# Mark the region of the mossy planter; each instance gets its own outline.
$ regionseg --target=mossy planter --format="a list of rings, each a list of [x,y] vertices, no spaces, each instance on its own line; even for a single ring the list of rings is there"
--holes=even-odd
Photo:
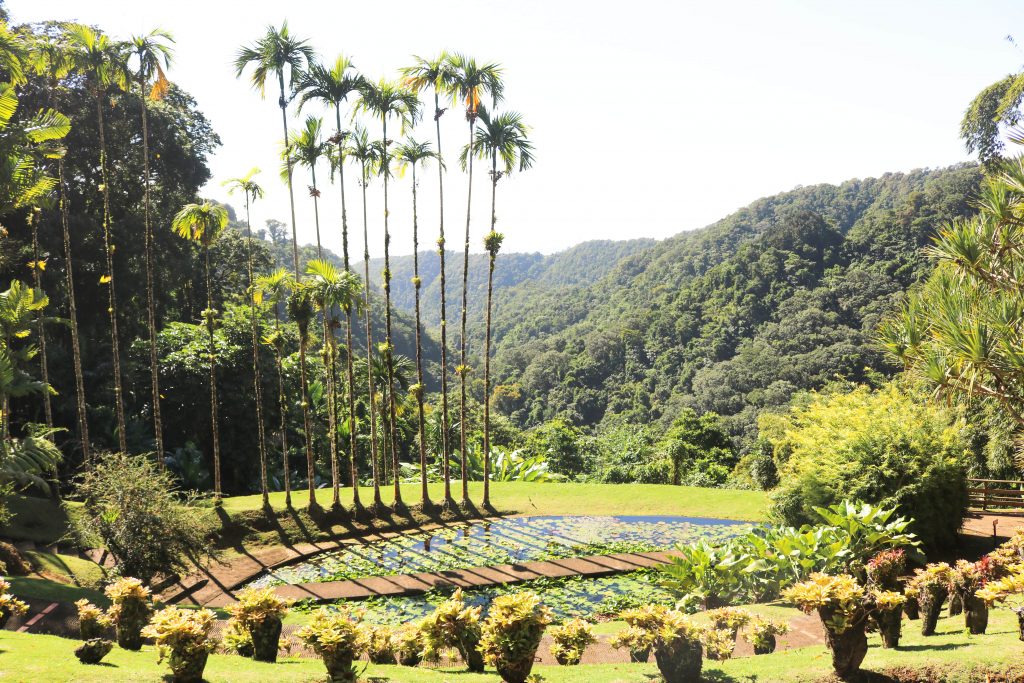
[[[1020,608],[1016,608],[1013,610],[1016,614],[1018,619],[1018,636],[1020,641],[1024,641],[1024,609]]]
[[[902,606],[888,610],[879,610],[875,615],[875,619],[882,642],[882,647],[888,649],[894,649],[898,647],[901,636],[903,610]]]
[[[483,656],[477,648],[479,642],[479,638],[463,638],[457,649],[458,649],[466,665],[469,672],[478,673],[483,673],[485,669],[485,662]]]
[[[908,620],[918,620],[920,616],[919,611],[919,603],[917,597],[908,595],[904,604],[904,612]]]
[[[692,683],[699,681],[703,662],[702,653],[702,648],[699,642],[686,640],[667,646],[662,646],[654,648],[655,662],[666,683]]]
[[[4,629],[12,616],[12,611],[4,608],[0,608],[0,630]]]
[[[773,653],[776,649],[777,645],[777,641],[775,635],[769,635],[765,637],[764,641],[753,645],[753,650],[755,655],[764,655]]]
[[[922,588],[919,599],[921,623],[921,632],[923,636],[931,636],[935,634],[936,627],[948,594],[948,590],[943,587]]]
[[[824,627],[827,645],[831,653],[833,667],[837,675],[843,679],[847,679],[858,672],[868,651],[868,644],[866,632],[866,615],[862,614],[856,616],[845,630],[840,633],[827,625],[835,615],[835,610],[829,609],[819,609],[818,613]]]
[[[950,594],[949,601],[949,616],[956,616],[964,612],[964,603],[963,596],[958,592],[955,591]]]
[[[278,655],[280,635],[282,630],[282,620],[278,617],[269,617],[251,628],[250,633],[252,640],[252,656],[254,660],[264,662],[275,663]]]
[[[203,679],[203,674],[209,655],[209,651],[203,648],[197,651],[181,652],[172,650],[169,659],[169,663],[172,673],[172,679],[174,683],[201,683]]]
[[[98,638],[90,638],[80,645],[74,652],[79,661],[85,664],[94,665],[99,664],[104,657],[110,652],[113,646],[113,641]]]
[[[571,653],[560,653],[554,656],[558,664],[564,666],[575,666],[580,664],[582,656],[582,652],[575,652]]]
[[[405,652],[399,653],[398,658],[398,663],[403,666],[412,667],[416,667],[421,663],[422,659],[421,653],[417,650],[410,650]]]
[[[332,683],[356,683],[357,679],[356,669],[353,664],[353,658],[351,654],[347,652],[343,654],[335,653],[321,652],[322,659],[328,672],[329,678]]]
[[[143,643],[142,630],[147,624],[151,616],[148,604],[142,600],[134,599],[126,599],[119,605],[119,612],[115,629],[118,645],[123,649],[136,651],[140,650]]]
[[[524,683],[530,675],[534,662],[536,650],[528,655],[530,656],[524,656],[513,662],[503,661],[499,661],[495,667],[498,674],[505,683]]]
[[[963,596],[964,615],[965,625],[971,635],[978,635],[986,633],[989,618],[989,609],[986,603],[972,594]]]
[[[631,663],[646,663],[650,660],[651,648],[648,647],[643,649],[630,649],[629,654]]]
[[[80,638],[85,641],[102,638],[105,631],[104,627],[95,619],[79,619],[79,628]]]

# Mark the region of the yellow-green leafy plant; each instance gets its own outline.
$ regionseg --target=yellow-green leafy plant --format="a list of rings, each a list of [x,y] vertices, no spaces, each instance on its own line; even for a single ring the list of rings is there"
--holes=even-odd
[[[611,646],[616,649],[628,649],[631,663],[646,663],[649,659],[655,636],[653,631],[633,626],[628,626],[615,635],[610,642]]]
[[[26,614],[29,606],[9,593],[10,583],[0,578],[0,629],[3,628],[12,616],[20,616]]]
[[[79,623],[79,630],[81,639],[86,640],[101,638],[106,628],[110,625],[110,621],[104,613],[102,609],[93,604],[86,599],[83,598],[75,602]]]
[[[589,622],[577,617],[550,628],[549,633],[552,639],[551,652],[560,665],[578,665],[587,647],[597,641],[592,626]]]
[[[167,658],[172,674],[172,678],[175,683],[200,683],[203,679],[203,674],[209,655],[217,646],[216,641],[209,636],[215,622],[215,614],[209,609],[196,610],[167,607],[155,613],[151,621],[143,630],[142,635],[154,639],[159,653],[159,662]]]
[[[283,617],[287,614],[291,601],[279,598],[273,588],[246,588],[237,594],[237,602],[227,607],[231,617],[230,622],[237,624],[238,629],[248,634],[252,645],[252,656],[256,661],[276,662]]]
[[[551,611],[542,604],[540,598],[530,590],[498,596],[491,604],[489,613],[482,626],[479,648],[486,661],[494,665],[499,675],[505,683],[524,683],[531,673],[535,656],[545,629],[551,621]]]
[[[375,664],[397,664],[397,659],[392,640],[395,631],[388,625],[366,625],[367,639],[367,653],[371,662]]]
[[[880,634],[883,648],[897,648],[901,636],[902,614],[906,598],[903,593],[872,588],[867,595],[869,604],[871,608],[871,618],[875,624]]]
[[[334,610],[321,609],[316,612],[310,622],[296,632],[296,636],[320,656],[326,667],[332,683],[356,683],[357,676],[354,661],[365,652],[367,647],[367,633],[361,622],[361,615],[353,613],[346,609]]]
[[[233,619],[229,619],[221,636],[221,642],[223,651],[227,653],[232,653],[244,657],[253,657],[253,641],[251,636],[247,630],[238,622]]]
[[[107,617],[115,629],[118,646],[130,650],[139,650],[142,645],[142,630],[149,621],[152,611],[150,600],[150,591],[138,578],[124,577],[117,580],[105,588],[105,593],[112,603],[107,613]]]
[[[1024,642],[1024,563],[1008,566],[1009,573],[1001,578],[988,582],[975,593],[976,597],[984,601],[987,606],[992,606],[996,604],[1007,604],[1018,616],[1018,632],[1020,640]]]
[[[907,593],[915,596],[919,607],[922,624],[921,629],[922,635],[927,636],[934,635],[939,616],[949,594],[952,569],[948,563],[931,563],[922,569],[916,570],[914,575],[907,584]]]
[[[437,661],[441,651],[447,648],[455,648],[460,653],[469,671],[480,673],[484,671],[484,659],[478,648],[481,635],[480,608],[465,605],[462,589],[458,589],[449,599],[437,606],[434,612],[424,618],[422,622],[422,631],[424,642],[424,658],[430,661]]]
[[[865,603],[865,589],[850,575],[831,576],[815,572],[807,581],[793,585],[782,593],[785,599],[796,604],[805,613],[817,612],[825,628],[826,642],[831,652],[833,666],[839,678],[847,678],[858,671],[868,649],[866,631],[868,609]]]
[[[612,641],[614,647],[639,647],[649,642],[648,648],[653,651],[658,668],[667,683],[686,683],[699,680],[703,662],[702,643],[704,629],[690,621],[682,612],[659,605],[649,605],[645,607],[623,611],[620,616],[629,626]]]
[[[753,616],[749,611],[737,608],[724,607],[712,610],[708,610],[705,614],[711,624],[713,629],[722,629],[730,631],[734,639],[737,635],[740,629],[749,623]]]
[[[958,560],[950,573],[950,592],[958,597],[962,605],[965,623],[965,627],[974,635],[984,634],[987,630],[989,611],[987,603],[976,595],[977,591],[993,578],[994,569],[991,561],[987,556],[974,563],[964,560]]]
[[[393,650],[398,663],[404,666],[416,666],[421,662],[424,644],[423,637],[422,624],[418,622],[405,623],[394,629],[391,639]]]
[[[716,661],[723,661],[731,658],[735,647],[735,635],[730,629],[724,628],[709,628],[703,631],[701,641],[704,647],[704,653],[710,659]]]
[[[900,584],[899,579],[906,566],[906,551],[900,547],[879,552],[866,563],[865,570],[868,585],[883,590],[891,591],[898,590]]]
[[[743,637],[752,645],[755,655],[769,654],[775,651],[777,644],[777,636],[786,634],[789,630],[788,624],[763,617],[757,616],[752,619]]]

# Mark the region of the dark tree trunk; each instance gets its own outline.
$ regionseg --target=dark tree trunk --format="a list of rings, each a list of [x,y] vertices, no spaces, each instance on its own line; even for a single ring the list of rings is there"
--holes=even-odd
[[[164,457],[164,448],[159,377],[159,365],[157,349],[157,336],[154,289],[154,238],[151,221],[150,178],[148,133],[148,109],[146,103],[145,82],[140,80],[140,95],[142,130],[144,187],[144,207],[145,261],[147,296],[147,322],[149,334],[149,347],[151,378],[152,407],[155,443],[158,462],[161,469],[165,468]]]
[[[212,285],[209,251],[209,244],[204,242],[204,254],[207,292],[207,300],[206,323],[208,331],[209,356],[210,368],[209,376],[212,444],[214,475],[214,490],[215,498],[219,503],[222,493],[221,469],[219,437],[218,401],[216,373],[217,368],[214,330],[214,317]]]
[[[467,319],[468,277],[472,196],[473,162],[472,146],[475,129],[475,116],[471,116],[468,161],[468,182],[467,205],[462,282],[461,330],[460,341],[460,453],[462,472],[462,504],[469,504],[467,457],[467,434],[466,427],[467,415],[466,410],[467,390],[466,385],[468,372],[466,328]]]
[[[263,411],[262,380],[259,347],[260,341],[259,337],[258,310],[254,300],[250,298],[251,332],[253,351],[254,395],[256,414],[262,500],[264,507],[269,507],[269,492],[267,466],[267,449],[266,444]],[[252,298],[252,289],[254,281],[251,239],[250,198],[246,189],[246,251],[247,285],[249,294]]]
[[[421,284],[418,266],[418,241],[417,186],[416,166],[414,161],[412,167],[413,232],[414,281],[416,329],[416,357],[418,389],[416,395],[418,414],[418,431],[421,486],[421,504],[425,507],[430,505],[427,480],[427,460],[425,434],[425,418],[423,394],[425,390],[423,371],[421,330],[420,291]]]
[[[388,437],[390,441],[394,488],[394,508],[400,508],[403,504],[400,486],[400,469],[397,434],[397,417],[393,358],[394,354],[392,330],[391,299],[391,276],[389,260],[389,245],[390,241],[389,222],[388,185],[390,156],[388,148],[386,114],[382,117],[383,123],[383,167],[384,203],[384,288],[386,304],[386,341],[387,389],[386,393],[389,416]]]
[[[375,387],[372,368],[372,342],[371,303],[369,272],[368,228],[366,192],[367,178],[365,160],[361,165],[362,200],[364,236],[364,299],[366,338],[367,384],[368,389],[371,432],[371,464],[373,483],[373,507],[378,510],[382,505],[380,489],[380,478],[378,458],[376,413],[375,400]]]
[[[444,498],[446,505],[452,502],[450,464],[448,384],[447,334],[446,317],[446,248],[444,232],[444,198],[443,188],[444,170],[443,157],[441,153],[441,131],[439,122],[442,114],[437,93],[435,88],[435,121],[438,157],[439,219],[439,229],[438,250],[440,265],[440,319],[441,325],[440,334],[441,356],[441,442],[443,460]]]

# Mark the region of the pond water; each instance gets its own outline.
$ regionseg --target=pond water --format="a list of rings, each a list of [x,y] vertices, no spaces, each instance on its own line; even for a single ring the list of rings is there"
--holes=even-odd
[[[443,527],[432,531],[403,534],[390,539],[352,545],[320,554],[302,562],[278,568],[254,580],[250,585],[264,586],[354,579],[363,577],[445,570],[612,553],[663,550],[700,539],[721,540],[740,534],[750,528],[750,524],[730,520],[658,516],[535,516],[505,518]]]

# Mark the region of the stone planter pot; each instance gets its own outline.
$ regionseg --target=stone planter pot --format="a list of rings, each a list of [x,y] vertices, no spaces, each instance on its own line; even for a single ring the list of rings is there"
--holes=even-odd
[[[656,664],[666,683],[691,683],[699,681],[703,662],[702,657],[702,649],[700,643],[687,641],[675,644],[671,647],[666,646],[656,647],[654,651]]]
[[[130,599],[121,603],[117,623],[115,628],[118,645],[124,649],[138,651],[143,643],[141,632],[150,619],[150,610],[147,604],[140,600]]]
[[[94,619],[83,620],[79,619],[79,630],[81,639],[85,641],[102,638],[105,629],[101,626],[99,622]]]
[[[922,624],[921,632],[923,636],[930,636],[934,635],[938,620],[941,615],[942,609],[946,600],[948,592],[945,588],[922,589],[919,599],[920,609]]]
[[[329,675],[331,683],[356,683],[357,677],[351,653],[340,654],[336,653],[321,652],[321,656]]]
[[[479,638],[464,638],[457,648],[467,666],[468,671],[476,673],[483,673],[485,669],[485,664],[483,656],[477,648],[479,642]]]
[[[845,631],[839,633],[825,626],[826,643],[831,653],[833,667],[836,673],[840,678],[845,679],[858,672],[868,650],[868,644],[866,632],[866,615],[859,615]],[[824,626],[834,615],[834,610],[828,609],[818,609],[819,615]]]
[[[955,616],[963,613],[964,609],[964,604],[963,597],[959,592],[955,591],[950,593],[949,604],[949,616]]]
[[[104,657],[109,653],[113,646],[113,641],[98,638],[89,638],[76,649],[74,653],[79,660],[84,664],[88,664],[92,665],[99,664]]]
[[[901,606],[897,608],[889,610],[881,610],[876,613],[875,618],[881,638],[883,648],[889,649],[893,649],[898,647],[901,635],[902,620],[903,610]]]
[[[520,658],[513,662],[508,662],[502,661],[497,663],[495,668],[502,680],[506,683],[524,683],[530,675],[534,663],[535,651],[526,656]]]
[[[770,654],[774,652],[777,646],[777,641],[775,635],[768,635],[764,643],[760,644],[755,644],[753,648],[755,655],[761,655]]]
[[[278,655],[280,634],[282,630],[282,620],[278,617],[270,617],[253,627],[250,632],[252,640],[253,652],[252,656],[254,660],[264,662],[275,663]]]
[[[555,658],[559,665],[566,666],[574,666],[580,664],[582,653],[577,652],[575,653],[561,653],[555,656]]]
[[[989,609],[985,602],[972,594],[963,596],[964,615],[965,625],[972,635],[979,635],[986,633],[989,617]]]
[[[4,629],[12,616],[12,611],[5,609],[0,609],[0,630]]]
[[[636,650],[631,649],[629,653],[631,663],[647,663],[650,657],[651,649],[650,647],[642,649]]]
[[[411,650],[409,651],[398,653],[398,663],[403,666],[412,667],[416,667],[421,663],[422,657],[419,651],[415,650]]]
[[[205,648],[197,651],[185,652],[171,651],[169,662],[174,683],[202,683],[203,675],[210,651]]]
[[[383,651],[381,652],[373,653],[368,656],[371,663],[381,665],[392,665],[397,664],[397,658],[394,652],[388,651]]]
[[[1014,610],[1017,615],[1018,621],[1018,634],[1019,640],[1024,641],[1024,609],[1016,608]]]
[[[919,619],[919,603],[916,596],[907,596],[904,605],[904,612],[908,620],[915,620]]]

